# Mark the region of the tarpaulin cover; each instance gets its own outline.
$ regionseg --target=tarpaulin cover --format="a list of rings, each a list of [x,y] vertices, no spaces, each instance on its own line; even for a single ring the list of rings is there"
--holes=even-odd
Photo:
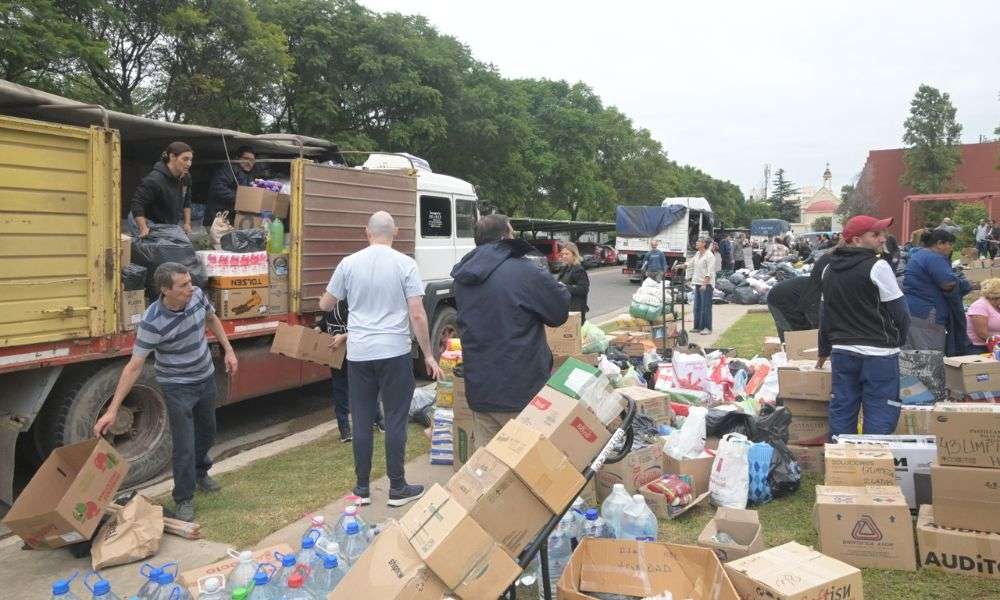
[[[674,205],[665,207],[637,206],[618,206],[616,210],[616,231],[618,235],[629,237],[651,237],[659,233],[684,216],[687,208],[681,205]]]
[[[780,219],[758,219],[751,222],[751,235],[758,236],[774,236],[783,234],[790,231],[791,227],[788,222]]]

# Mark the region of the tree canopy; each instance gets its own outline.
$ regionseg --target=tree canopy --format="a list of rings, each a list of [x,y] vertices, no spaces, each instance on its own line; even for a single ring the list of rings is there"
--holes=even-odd
[[[767,201],[776,215],[780,218],[789,222],[799,222],[800,212],[800,207],[797,200],[792,197],[799,193],[799,191],[790,180],[786,179],[784,170],[780,168],[775,172],[773,183],[773,190]]]
[[[609,106],[584,82],[502,78],[495,67],[476,58],[460,40],[441,33],[422,16],[372,12],[352,0],[65,0],[0,0],[0,77],[133,114],[251,132],[291,132],[330,139],[345,149],[405,151],[427,158],[434,169],[473,182],[482,198],[510,215],[610,221],[615,204],[655,204],[670,196],[704,196],[726,226],[748,225],[752,212],[738,186],[671,160],[662,144],[613,105]]]
[[[952,105],[949,95],[922,83],[911,102],[910,114],[904,123],[905,129],[903,140],[907,145],[904,157],[906,169],[900,180],[901,184],[907,185],[919,194],[932,194],[955,191],[954,174],[961,161],[960,146],[961,125],[956,120],[956,108]]]

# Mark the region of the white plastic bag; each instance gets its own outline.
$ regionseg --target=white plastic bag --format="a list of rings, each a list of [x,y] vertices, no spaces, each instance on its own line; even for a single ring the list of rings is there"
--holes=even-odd
[[[621,370],[619,366],[607,359],[606,355],[601,355],[599,360],[598,369],[605,375],[610,378],[618,377],[621,373]]]
[[[706,386],[708,379],[708,365],[705,357],[698,354],[692,354],[674,353],[672,360],[675,376],[675,385],[684,388],[705,391],[709,391]]]
[[[711,471],[709,488],[712,504],[722,507],[745,509],[747,504],[749,485],[749,466],[748,455],[751,444],[745,435],[735,433],[731,433],[724,436],[719,444]]]
[[[665,443],[664,451],[677,460],[700,457],[704,450],[705,446],[707,409],[699,406],[691,406],[688,410],[688,415],[680,430],[670,435]]]
[[[232,232],[235,228],[228,222],[228,211],[222,211],[217,213],[209,231],[209,237],[213,249],[218,250],[222,250],[221,243],[221,238],[228,233]]]

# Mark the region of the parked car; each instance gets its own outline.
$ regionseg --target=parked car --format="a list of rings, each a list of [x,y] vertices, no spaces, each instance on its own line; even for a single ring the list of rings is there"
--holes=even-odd
[[[547,259],[549,270],[554,273],[559,271],[564,265],[560,256],[560,247],[559,240],[547,239],[530,240],[530,244],[532,245]]]
[[[608,245],[602,245],[599,247],[603,250],[602,263],[604,265],[615,265],[619,264],[619,257],[617,252],[612,246]]]
[[[603,264],[603,251],[601,247],[592,242],[577,242],[577,246],[581,256],[583,268],[597,268]]]

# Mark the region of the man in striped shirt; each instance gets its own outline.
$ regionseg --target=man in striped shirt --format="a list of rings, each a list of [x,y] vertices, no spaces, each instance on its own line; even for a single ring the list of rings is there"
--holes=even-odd
[[[193,286],[190,274],[184,266],[176,263],[164,263],[156,269],[153,279],[162,296],[147,308],[138,327],[132,357],[125,366],[108,409],[93,427],[95,436],[103,436],[117,420],[119,408],[140,375],[147,355],[155,353],[155,378],[164,392],[173,444],[172,460],[174,484],[175,517],[190,522],[194,517],[193,495],[196,487],[206,492],[219,491],[219,485],[207,473],[212,464],[208,452],[214,441],[216,388],[212,356],[208,346],[206,325],[224,350],[226,371],[231,374],[237,371],[238,361],[212,305],[201,289]]]

